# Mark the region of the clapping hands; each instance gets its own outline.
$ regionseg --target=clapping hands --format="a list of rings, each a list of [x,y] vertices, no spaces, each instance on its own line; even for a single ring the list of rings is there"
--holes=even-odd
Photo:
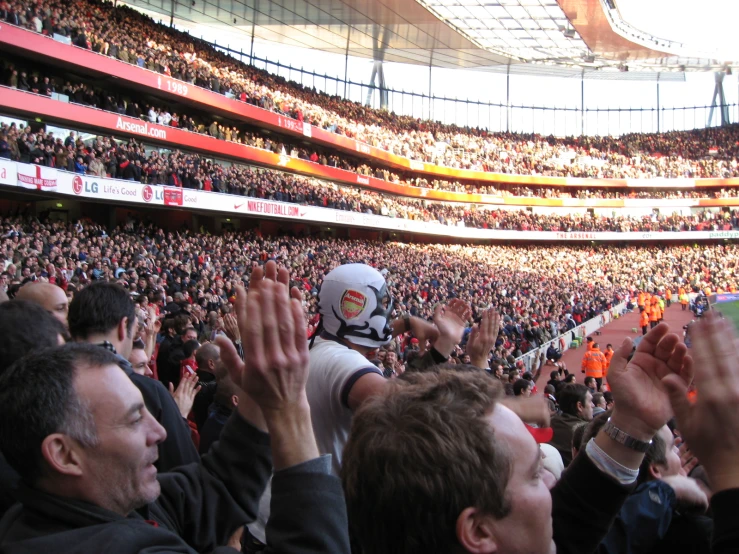
[[[668,392],[681,434],[693,454],[699,459],[709,478],[713,494],[731,488],[739,488],[739,415],[736,410],[739,403],[739,352],[736,333],[731,323],[709,311],[700,321],[691,326],[691,337],[695,359],[695,385],[698,392],[693,404],[687,397],[689,383],[675,375],[670,374],[663,376],[663,384]]]

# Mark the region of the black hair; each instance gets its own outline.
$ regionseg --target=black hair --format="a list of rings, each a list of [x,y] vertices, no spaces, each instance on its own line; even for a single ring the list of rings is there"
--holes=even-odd
[[[70,343],[65,345],[35,351],[19,360],[0,375],[0,434],[3,438],[2,450],[7,460],[27,484],[32,485],[41,474],[43,468],[41,445],[46,437],[53,433],[63,433],[74,438],[85,446],[96,446],[97,436],[93,417],[88,408],[78,398],[74,388],[74,373],[81,367],[100,367],[108,365],[118,365],[118,358],[111,352],[101,347],[83,343]]]
[[[577,404],[580,403],[584,406],[587,395],[591,390],[584,385],[580,384],[570,384],[561,388],[557,395],[557,399],[560,410],[564,413],[571,415],[578,416],[578,411]]]
[[[513,388],[514,396],[519,396],[523,395],[524,391],[529,388],[533,388],[533,383],[526,379],[519,379],[513,384]]]
[[[190,358],[196,350],[200,347],[200,343],[196,340],[190,340],[185,342],[183,346],[183,353],[185,358]]]
[[[0,335],[3,339],[0,343],[0,374],[23,356],[38,349],[56,346],[59,344],[59,337],[66,334],[62,324],[53,316],[37,303],[24,300],[13,300],[0,304]]]
[[[76,339],[84,339],[96,333],[105,334],[116,328],[124,317],[128,319],[128,333],[132,334],[136,318],[136,306],[125,289],[118,284],[103,282],[95,282],[79,291],[74,297],[69,307],[68,322],[71,335]]]
[[[653,479],[650,469],[651,465],[667,465],[667,450],[668,446],[658,432],[653,437],[649,447],[640,465],[639,472],[637,479],[637,484],[641,484],[649,481]],[[672,448],[672,444],[668,445]]]
[[[575,424],[572,431],[572,440],[571,447],[579,453],[582,447],[584,434],[587,427],[588,427],[588,423],[583,421],[583,422]]]

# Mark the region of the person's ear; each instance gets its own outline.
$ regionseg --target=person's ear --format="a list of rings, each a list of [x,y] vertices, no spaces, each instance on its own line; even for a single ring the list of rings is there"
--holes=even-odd
[[[231,397],[233,408],[238,407],[239,402],[239,398],[238,395],[232,395],[232,397]]]
[[[126,339],[128,335],[128,330],[129,320],[127,317],[123,317],[119,322],[117,329],[117,337],[120,342]]]
[[[494,528],[492,517],[482,513],[479,509],[472,507],[468,507],[463,510],[459,516],[456,523],[456,535],[458,541],[466,553],[475,554],[492,554],[498,552],[498,548],[494,534]]]
[[[584,407],[583,403],[578,401],[577,404],[577,412],[581,414],[584,409]]]
[[[656,480],[661,479],[662,475],[661,466],[662,465],[653,463],[649,465],[649,472],[651,477]]]
[[[42,455],[45,461],[55,473],[72,476],[82,476],[82,461],[78,449],[80,445],[69,436],[59,433],[54,433],[46,437],[43,441],[41,447]]]

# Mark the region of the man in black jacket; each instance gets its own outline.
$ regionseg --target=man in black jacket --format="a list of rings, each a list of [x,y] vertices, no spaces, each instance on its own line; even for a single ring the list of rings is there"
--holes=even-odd
[[[42,307],[36,303],[24,300],[15,299],[0,304],[0,335],[3,339],[0,343],[0,375],[6,371],[12,364],[25,355],[35,350],[56,346],[64,343],[63,337],[65,330],[61,323]],[[0,517],[16,502],[15,493],[19,483],[19,477],[0,452]]]
[[[96,282],[77,293],[70,305],[68,317],[70,334],[74,340],[94,344],[109,350],[118,356],[119,364],[142,393],[146,406],[155,419],[167,430],[166,439],[159,443],[159,453],[157,467],[160,471],[168,471],[178,466],[198,461],[198,453],[192,441],[188,425],[182,417],[170,393],[159,381],[136,374],[127,361],[133,345],[134,331],[137,327],[137,320],[134,302],[122,287],[113,283]]]
[[[154,465],[158,445],[167,434],[145,407],[142,396],[118,366],[118,357],[108,350],[84,344],[72,344],[25,358],[0,378],[0,429],[8,459],[25,480],[20,502],[0,522],[0,550],[7,553],[37,551],[61,553],[105,552],[128,553],[236,553],[244,523],[253,519],[267,480],[273,471],[272,516],[269,522],[267,553],[349,553],[345,508],[339,480],[330,474],[330,457],[319,457],[305,392],[308,352],[302,308],[298,300],[290,300],[286,286],[270,282],[250,289],[248,301],[239,288],[239,323],[251,354],[246,364],[240,360],[231,343],[221,345],[240,390],[238,408],[225,427],[220,439],[201,461],[158,476]]]
[[[553,431],[553,437],[551,444],[557,449],[561,456],[565,467],[568,467],[572,460],[572,437],[574,429],[577,425],[591,421],[593,417],[593,411],[592,394],[588,388],[581,384],[570,384],[561,387],[556,393],[557,402],[561,412],[553,417],[551,424]]]
[[[344,450],[342,472],[352,536],[363,554],[427,552],[461,552],[482,554],[524,552],[571,554],[595,551],[633,487],[650,440],[667,422],[678,399],[688,421],[701,420],[684,397],[692,377],[692,362],[678,336],[668,333],[668,326],[662,323],[647,334],[630,361],[632,345],[628,338],[614,356],[608,376],[617,403],[608,424],[584,448],[555,486],[553,477],[542,468],[541,453],[519,418],[497,401],[502,395],[499,384],[481,374],[450,372],[412,374],[392,384],[389,391],[372,399],[354,416],[350,438]],[[739,527],[731,510],[739,504],[739,471],[735,462],[739,449],[739,416],[730,410],[739,400],[739,361],[733,337],[720,341],[733,355],[733,386],[709,387],[705,423],[716,423],[713,444],[702,440],[699,454],[689,440],[695,455],[719,461],[713,468],[727,489],[718,504],[713,500],[717,533],[724,551],[735,545]],[[718,440],[723,430],[711,410],[716,411],[710,396],[720,393],[727,404],[721,414],[732,422],[731,440]],[[704,357],[706,378],[720,363],[708,356]],[[674,391],[668,399],[665,386]]]

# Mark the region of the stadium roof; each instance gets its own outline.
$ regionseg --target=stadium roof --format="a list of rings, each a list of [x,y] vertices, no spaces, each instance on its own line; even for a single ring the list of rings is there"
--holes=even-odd
[[[731,65],[723,60],[687,57],[692,50],[675,40],[662,39],[637,29],[623,18],[617,4],[628,0],[183,0],[125,0],[126,4],[165,16],[173,15],[179,20],[241,33],[261,40],[384,61],[512,73],[615,79],[651,79],[683,80],[685,70],[701,71],[726,69]]]

